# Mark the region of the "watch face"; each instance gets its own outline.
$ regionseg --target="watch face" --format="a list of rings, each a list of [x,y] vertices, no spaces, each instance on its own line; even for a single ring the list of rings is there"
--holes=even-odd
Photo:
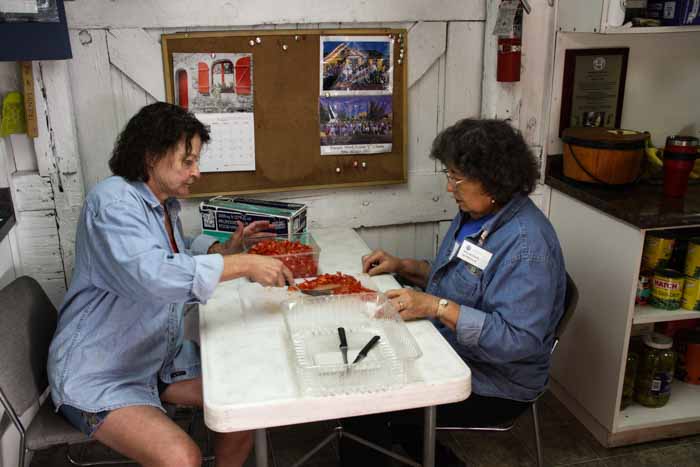
[[[444,307],[448,305],[448,301],[445,299],[440,299],[439,301],[439,305],[440,307]]]

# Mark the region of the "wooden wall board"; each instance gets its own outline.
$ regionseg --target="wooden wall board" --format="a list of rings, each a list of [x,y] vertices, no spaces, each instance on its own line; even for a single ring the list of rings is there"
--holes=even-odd
[[[406,147],[407,45],[407,33],[405,29],[374,29],[268,30],[163,34],[162,43],[167,101],[174,102],[172,53],[253,53],[253,62],[256,171],[220,172],[204,173],[201,178],[192,188],[192,196],[208,196],[218,194],[267,192],[340,187],[380,185],[405,183],[407,179]],[[320,155],[319,100],[320,36],[399,36],[403,37],[404,58],[399,65],[399,41],[394,41],[393,66],[393,132],[392,151],[384,154]],[[262,43],[250,46],[249,41],[260,37]],[[282,44],[288,45],[288,50],[282,51]],[[367,163],[366,170],[361,167],[362,161]]]

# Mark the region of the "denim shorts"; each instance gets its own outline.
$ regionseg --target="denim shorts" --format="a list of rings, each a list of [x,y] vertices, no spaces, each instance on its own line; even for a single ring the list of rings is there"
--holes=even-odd
[[[92,438],[94,434],[104,421],[107,415],[112,411],[108,410],[97,412],[87,412],[66,404],[63,404],[59,409],[63,416],[76,428],[88,436]],[[158,391],[161,395],[169,385],[158,379]]]

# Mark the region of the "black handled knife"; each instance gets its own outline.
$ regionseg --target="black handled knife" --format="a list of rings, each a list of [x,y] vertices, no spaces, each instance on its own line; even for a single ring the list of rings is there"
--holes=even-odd
[[[348,348],[345,331],[344,327],[340,327],[337,329],[340,341],[340,345],[339,347],[342,354],[344,364],[348,365],[348,360],[347,356]]]
[[[355,359],[352,363],[354,364],[359,362],[365,358],[369,352],[378,342],[381,336],[375,335],[370,340],[360,351]]]

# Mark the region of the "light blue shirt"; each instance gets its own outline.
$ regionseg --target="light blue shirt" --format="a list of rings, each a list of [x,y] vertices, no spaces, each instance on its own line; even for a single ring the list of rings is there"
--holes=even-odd
[[[486,237],[482,247],[494,255],[483,271],[472,272],[468,264],[454,254],[456,237],[463,214],[456,216],[440,247],[438,255],[431,268],[427,289],[428,293],[454,301],[461,306],[455,332],[437,321],[433,322],[472,370],[472,392],[481,395],[524,401],[534,400],[546,387],[555,329],[563,312],[566,280],[564,263],[559,243],[553,228],[541,211],[526,196],[518,195],[466,240],[476,244],[485,232]]]
[[[183,309],[185,303],[206,301],[213,293],[223,270],[223,256],[216,254],[204,254],[215,239],[202,235],[192,240],[184,237],[179,217],[180,205],[176,199],[167,199],[166,203],[179,253],[173,253],[164,224],[166,211],[145,183],[128,181],[114,175],[96,185],[86,197],[77,231],[75,268],[71,283],[60,310],[57,329],[50,347],[48,369],[52,397],[56,406],[67,404],[88,412],[97,412],[132,405],[149,405],[161,407],[157,386],[158,377],[166,383],[197,377],[200,373],[199,351],[195,344],[183,339]]]

